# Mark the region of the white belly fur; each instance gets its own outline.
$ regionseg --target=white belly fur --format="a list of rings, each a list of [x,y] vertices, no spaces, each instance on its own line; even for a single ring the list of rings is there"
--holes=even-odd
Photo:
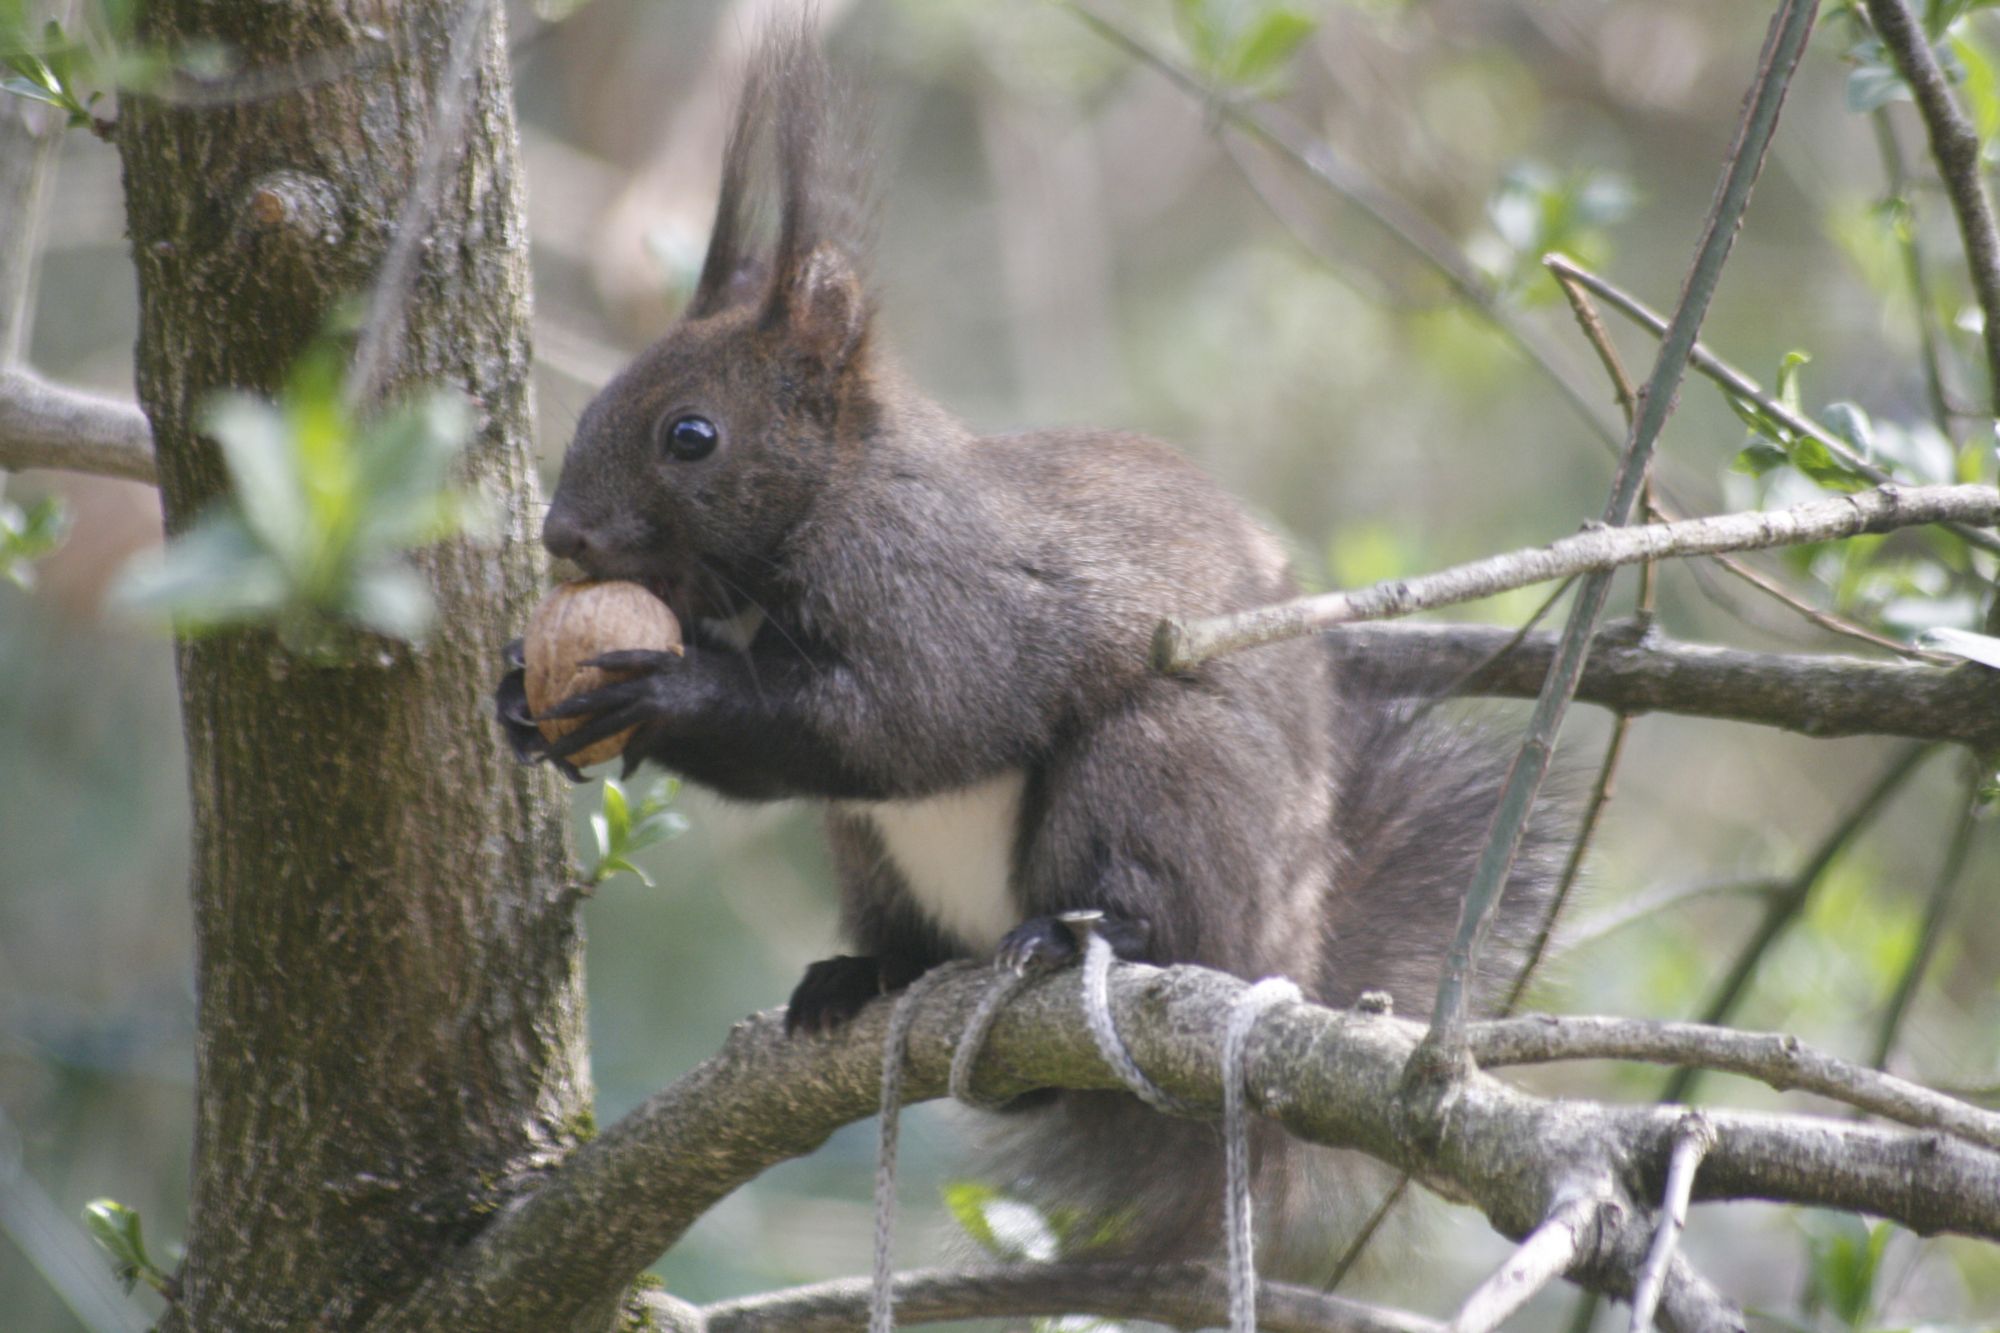
[[[1020,918],[1009,888],[1025,774],[1011,771],[968,787],[920,799],[847,804],[848,811],[871,819],[889,856],[918,904],[942,929],[976,952],[990,953]]]

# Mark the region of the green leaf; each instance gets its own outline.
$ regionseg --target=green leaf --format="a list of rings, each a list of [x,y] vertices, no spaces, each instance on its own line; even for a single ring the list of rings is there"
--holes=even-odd
[[[1791,463],[1807,476],[1825,488],[1847,493],[1864,489],[1871,483],[1834,456],[1821,441],[1810,436],[1798,436],[1791,442],[1787,452]]]
[[[621,783],[615,779],[606,778],[602,785],[601,804],[609,830],[610,845],[615,848],[621,848],[627,845],[630,828],[629,806]]]
[[[59,496],[49,495],[38,499],[24,510],[9,501],[0,498],[0,577],[24,589],[32,588],[35,582],[34,562],[56,549],[67,534],[71,516]]]
[[[83,1223],[92,1238],[112,1259],[115,1274],[128,1292],[142,1278],[157,1289],[166,1286],[166,1274],[153,1261],[146,1250],[140,1216],[137,1212],[112,1199],[101,1198],[88,1203],[83,1212]]]
[[[1203,69],[1213,71],[1221,64],[1222,43],[1219,31],[1212,12],[1214,0],[1175,0],[1175,14],[1176,22],[1197,65]]]
[[[1767,441],[1759,439],[1745,446],[1737,455],[1730,466],[1732,471],[1756,477],[1761,477],[1789,463],[1789,456],[1784,449]]]
[[[592,883],[600,883],[617,873],[629,873],[638,879],[648,888],[656,887],[654,882],[644,870],[624,857],[615,855],[604,859],[592,876]]]
[[[1050,1262],[1060,1257],[1061,1249],[1055,1228],[1040,1211],[1028,1203],[1006,1196],[989,1186],[975,1182],[954,1182],[944,1187],[943,1194],[947,1208],[971,1238],[992,1255],[1006,1261]]]
[[[1964,71],[1962,84],[1979,140],[1982,144],[1989,143],[2000,130],[2000,80],[1990,55],[1967,28],[1961,30],[1948,40]]]
[[[114,586],[113,598],[127,607],[166,615],[190,632],[259,618],[276,612],[288,600],[288,571],[266,552],[233,511],[212,511],[149,561],[142,559],[128,566]]]
[[[350,586],[343,607],[346,617],[361,627],[392,638],[414,643],[423,641],[435,610],[428,583],[411,569],[401,564],[389,564],[357,575]]]
[[[1871,40],[1854,48],[1855,64],[1847,77],[1844,94],[1845,105],[1850,112],[1861,114],[1870,113],[1892,101],[1911,99],[1911,93],[1898,70],[1889,61],[1879,42]],[[1870,52],[1866,55],[1860,55],[1865,49]]]
[[[241,517],[263,546],[296,572],[303,572],[311,555],[309,544],[314,529],[286,417],[271,405],[245,394],[226,393],[210,398],[201,414],[201,427],[217,442],[231,479]]]
[[[1809,353],[1795,349],[1786,353],[1781,361],[1776,379],[1776,399],[1785,407],[1796,414],[1802,410],[1799,387],[1799,371],[1813,360]]]
[[[681,835],[688,827],[687,819],[676,811],[655,811],[646,815],[634,824],[627,843],[629,849],[636,851],[670,840]]]
[[[1279,8],[1262,15],[1238,41],[1229,64],[1229,73],[1233,81],[1240,84],[1258,83],[1274,73],[1289,60],[1318,27],[1317,20],[1295,9]]]

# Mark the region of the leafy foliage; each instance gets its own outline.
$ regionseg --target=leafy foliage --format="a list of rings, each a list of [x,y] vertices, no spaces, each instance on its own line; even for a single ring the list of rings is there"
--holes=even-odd
[[[617,873],[630,873],[651,889],[655,884],[649,874],[631,859],[639,851],[679,836],[688,826],[684,816],[668,808],[679,793],[679,781],[666,777],[656,782],[634,811],[622,782],[608,778],[602,784],[600,810],[589,817],[597,855],[587,882],[596,886]]]
[[[352,629],[413,641],[425,634],[433,610],[428,588],[403,557],[414,548],[485,526],[482,508],[451,483],[450,471],[474,428],[471,405],[455,391],[431,391],[372,416],[361,417],[345,400],[339,357],[329,344],[304,356],[275,403],[236,393],[219,394],[206,405],[202,426],[219,445],[233,493],[168,546],[161,561],[129,571],[121,591],[130,604],[170,616],[184,633],[251,623],[273,624],[288,648],[308,656],[338,659]]]
[[[1495,233],[1478,257],[1506,292],[1535,299],[1548,299],[1556,293],[1542,266],[1542,257],[1552,251],[1565,251],[1591,266],[1601,263],[1608,247],[1606,230],[1629,214],[1636,197],[1628,180],[1619,174],[1598,170],[1557,171],[1545,163],[1528,161],[1511,168],[1486,202],[1486,215]]]
[[[1265,90],[1277,82],[1285,66],[1318,27],[1318,19],[1296,7],[1264,0],[1175,0],[1174,12],[1177,25],[1198,68],[1221,88],[1245,91]]]
[[[42,497],[25,508],[0,498],[0,577],[23,589],[33,588],[35,581],[34,562],[57,548],[69,530],[69,515],[60,498],[52,495]]]
[[[100,1198],[86,1205],[83,1214],[84,1225],[94,1240],[111,1257],[115,1276],[129,1293],[140,1279],[163,1294],[171,1290],[172,1278],[149,1255],[144,1239],[140,1213],[112,1199]]]

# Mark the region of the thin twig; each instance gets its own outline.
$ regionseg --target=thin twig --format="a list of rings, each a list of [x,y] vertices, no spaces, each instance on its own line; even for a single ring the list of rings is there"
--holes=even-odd
[[[1934,747],[1920,744],[1905,747],[1853,808],[1837,823],[1780,896],[1771,900],[1756,932],[1744,946],[1703,1010],[1699,1022],[1712,1025],[1725,1022],[1738,1004],[1767,951],[1803,911],[1824,874],[1871,819],[1909,779]],[[1702,1072],[1694,1067],[1683,1067],[1670,1078],[1657,1099],[1663,1102],[1685,1102],[1690,1098]]]
[[[1902,1124],[1947,1132],[1979,1146],[2000,1152],[2000,1115],[1871,1067],[1820,1052],[1788,1034],[1752,1032],[1705,1024],[1607,1017],[1536,1016],[1475,1022],[1467,1026],[1469,1045],[1482,1068],[1573,1060],[1619,1060],[1681,1065],[1749,1077],[1780,1091],[1804,1091]]]
[[[1785,882],[1773,879],[1709,882],[1667,887],[1637,896],[1584,922],[1564,934],[1563,945],[1566,952],[1589,946],[1663,911],[1702,899],[1724,896],[1771,897],[1785,890]]]
[[[1580,575],[1606,582],[1616,568],[1655,560],[1817,542],[1915,525],[1956,521],[1991,525],[2000,521],[2000,487],[1965,484],[1928,487],[1890,486],[1812,501],[1784,510],[1754,511],[1630,527],[1603,524],[1547,545],[1486,558],[1414,578],[1384,581],[1361,589],[1320,594],[1233,614],[1190,621],[1170,617],[1156,629],[1153,650],[1156,667],[1167,672],[1186,671],[1216,655],[1299,637],[1357,621],[1387,619],[1479,599],[1533,584]]]
[[[1932,323],[1934,309],[1910,194],[1907,166],[1885,103],[1870,114],[1886,179],[1885,207],[1900,216],[1894,229],[1903,263],[1904,279],[1909,288],[1920,351],[1925,387],[1935,424],[1948,439],[1952,436],[1953,414],[1943,379],[1942,350]]]
[[[1956,659],[1899,642],[1855,622],[1812,605],[1744,562],[1719,554],[1709,558],[1727,572],[1760,591],[1832,634],[1862,642],[1904,658],[1941,665],[1952,665]],[[1671,511],[1655,505],[1655,513],[1671,522]]]
[[[1866,0],[1866,7],[1878,35],[1910,89],[1929,137],[1931,151],[1959,226],[1976,298],[1985,317],[1983,333],[1994,412],[2000,415],[2000,230],[1984,182],[1979,137],[1975,126],[1957,104],[1923,27],[1905,0]]]
[[[399,349],[405,326],[405,307],[415,275],[415,263],[428,238],[449,168],[462,153],[464,123],[493,0],[463,0],[464,7],[453,27],[449,60],[435,93],[436,110],[414,177],[397,214],[392,242],[371,290],[364,324],[354,354],[345,392],[350,407],[368,403],[378,393]]]
[[[1517,1009],[1543,959],[1575,885],[1595,833],[1614,790],[1616,776],[1630,728],[1631,715],[1620,711],[1616,717],[1576,834],[1550,902],[1541,919],[1535,937],[1516,975],[1500,1013],[1511,1016]]]
[[[1521,1243],[1512,1256],[1468,1297],[1450,1324],[1451,1333],[1489,1333],[1550,1282],[1563,1273],[1583,1248],[1586,1231],[1593,1227],[1603,1202],[1597,1194],[1585,1194],[1565,1200]]]
[[[1500,1014],[1513,1014],[1543,960],[1549,943],[1567,906],[1604,811],[1613,793],[1617,773],[1631,725],[1630,714],[1617,714],[1566,860],[1527,955],[1518,970]],[[1628,430],[1634,422],[1639,399],[1619,353],[1585,291],[1559,274],[1557,280],[1590,345],[1594,348],[1612,384]],[[1649,621],[1654,607],[1656,566],[1649,561],[1641,566],[1636,612],[1642,620]],[[1649,518],[1659,515],[1649,481],[1645,497]]]
[[[1680,1233],[1685,1227],[1687,1210],[1695,1174],[1701,1159],[1715,1142],[1715,1129],[1700,1113],[1688,1113],[1676,1126],[1654,1243],[1639,1274],[1632,1302],[1631,1333],[1649,1333],[1671,1266]]]
[[[1926,973],[1952,907],[1974,837],[1979,800],[1978,783],[1975,779],[1961,804],[1955,828],[1929,898],[1915,948],[1899,976],[1877,1032],[1870,1063],[1880,1070],[1886,1067],[1911,1000]]]
[[[1577,321],[1612,382],[1617,402],[1629,429],[1637,413],[1637,394],[1617,349],[1595,308],[1572,273],[1544,259],[1568,302]]]
[[[1756,380],[1697,342],[1689,355],[1692,366],[1730,393],[1750,402],[1791,431],[1817,441],[1846,466],[1867,479],[1880,484],[1895,482],[1893,475],[1861,456],[1845,441],[1831,431],[1789,407],[1763,389]],[[1554,273],[1569,276],[1656,336],[1665,334],[1667,320],[1631,294],[1564,255],[1545,255],[1544,262]],[[1970,544],[2000,555],[2000,538],[1978,530],[1955,527],[1951,529]]]
[[[1406,1173],[1400,1175],[1386,1192],[1360,1230],[1337,1261],[1333,1270],[1324,1284],[1324,1290],[1331,1292],[1339,1288],[1382,1227],[1390,1214],[1407,1193],[1412,1178]]]

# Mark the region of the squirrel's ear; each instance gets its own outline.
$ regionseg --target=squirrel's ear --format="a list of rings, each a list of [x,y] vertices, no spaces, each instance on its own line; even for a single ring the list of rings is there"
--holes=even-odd
[[[871,315],[867,295],[855,270],[837,247],[824,242],[813,249],[773,294],[776,308],[771,312],[784,326],[790,340],[813,359],[830,370],[841,371],[852,360],[865,338]]]

